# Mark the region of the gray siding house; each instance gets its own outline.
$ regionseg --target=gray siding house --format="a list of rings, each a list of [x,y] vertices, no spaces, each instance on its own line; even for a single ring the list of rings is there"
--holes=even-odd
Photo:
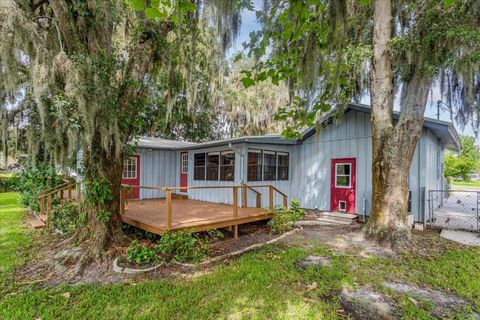
[[[222,186],[247,184],[251,186],[270,184],[287,194],[290,199],[299,199],[303,208],[354,213],[368,217],[371,207],[371,170],[372,166],[370,112],[369,106],[351,103],[343,116],[336,120],[328,116],[319,128],[310,128],[304,131],[301,139],[288,140],[277,134],[261,136],[249,136],[196,144],[192,143],[144,137],[138,141],[137,154],[125,161],[123,180],[124,184],[165,187]],[[415,221],[423,221],[427,207],[425,195],[428,190],[444,189],[443,154],[446,148],[459,149],[459,136],[451,123],[432,119],[425,119],[423,132],[415,152],[410,172],[411,211]],[[186,195],[189,199],[232,204],[232,189],[186,189],[177,191]],[[134,197],[142,199],[165,197],[163,190],[138,189]],[[251,191],[247,195],[249,204],[255,204],[255,195]],[[268,207],[268,197],[262,197],[262,206]],[[274,200],[277,205],[282,203],[281,197]]]

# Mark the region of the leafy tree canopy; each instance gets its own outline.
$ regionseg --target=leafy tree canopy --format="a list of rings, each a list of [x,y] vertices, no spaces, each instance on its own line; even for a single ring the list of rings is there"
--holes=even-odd
[[[445,172],[446,177],[462,178],[463,180],[467,180],[467,175],[476,171],[480,162],[480,152],[475,144],[475,139],[470,136],[461,136],[461,149],[459,152],[447,151],[444,158]]]

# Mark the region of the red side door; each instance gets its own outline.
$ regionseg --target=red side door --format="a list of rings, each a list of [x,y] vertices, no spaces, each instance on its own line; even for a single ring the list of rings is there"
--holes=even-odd
[[[136,155],[126,158],[124,161],[124,165],[122,179],[122,184],[133,186],[140,186],[140,155]],[[126,195],[127,199],[139,199],[140,193],[139,188],[132,187]]]
[[[181,192],[187,192],[186,186],[187,188],[188,184],[188,152],[181,152],[180,157],[180,187],[185,187],[185,189],[180,189]]]
[[[356,178],[356,158],[343,158],[341,159],[331,159],[331,211],[335,211],[351,213],[355,213],[355,200]]]

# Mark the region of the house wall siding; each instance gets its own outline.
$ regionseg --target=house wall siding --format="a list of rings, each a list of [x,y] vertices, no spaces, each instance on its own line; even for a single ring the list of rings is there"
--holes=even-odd
[[[177,181],[179,178],[179,164],[180,160],[178,151],[176,151],[140,148],[137,153],[140,155],[140,186],[163,187],[176,186],[178,185]],[[156,190],[140,189],[140,198],[144,199],[155,198],[161,198],[165,197],[165,192],[161,190]]]
[[[371,208],[372,161],[371,152],[371,126],[369,113],[351,110],[340,119],[320,130],[301,144],[274,144],[274,138],[265,137],[262,143],[247,142],[208,148],[189,150],[188,186],[231,186],[246,183],[251,186],[271,184],[289,196],[289,200],[298,199],[303,207],[322,210],[330,210],[331,159],[340,158],[356,158],[356,199],[355,208],[357,213],[369,215]],[[412,193],[412,210],[416,221],[422,221],[428,206],[425,200],[426,190],[442,188],[443,180],[442,163],[444,147],[430,131],[424,129],[414,154],[409,174],[409,182]],[[172,151],[140,149],[141,161],[141,185],[150,186],[179,186],[180,151]],[[247,181],[247,157],[248,149],[256,149],[289,152],[289,181]],[[222,151],[235,150],[235,174],[234,181],[197,181],[193,179],[194,161],[194,154]],[[231,187],[223,189],[194,189],[187,192],[190,199],[232,204],[233,196]],[[164,197],[164,191],[141,190],[141,198],[153,198]],[[262,207],[268,207],[268,188],[257,188],[262,194]],[[256,197],[253,191],[247,191],[248,206],[255,206]],[[282,204],[282,197],[275,193],[275,204]],[[238,197],[240,206],[243,192],[239,190]]]

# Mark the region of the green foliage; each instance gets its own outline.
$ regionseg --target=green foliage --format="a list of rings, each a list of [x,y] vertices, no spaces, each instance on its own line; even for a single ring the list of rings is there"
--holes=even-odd
[[[40,192],[50,189],[62,183],[61,176],[57,175],[55,168],[53,166],[41,163],[34,165],[27,163],[26,162],[18,175],[18,180],[17,189],[20,193],[20,203],[38,212],[40,208],[39,201]]]
[[[4,230],[0,234],[0,319],[61,319],[134,318],[140,316],[145,318],[186,319],[236,318],[240,317],[264,319],[345,319],[349,314],[339,313],[340,293],[345,285],[354,289],[367,284],[378,293],[389,294],[382,285],[384,280],[417,285],[428,290],[437,290],[460,296],[473,306],[473,312],[480,312],[480,278],[477,273],[480,262],[480,248],[459,246],[443,240],[433,233],[422,234],[420,243],[430,250],[419,249],[399,254],[382,256],[358,254],[349,250],[344,253],[324,246],[325,240],[310,238],[307,242],[295,241],[286,246],[271,245],[244,255],[188,279],[175,275],[160,280],[155,276],[151,279],[143,279],[135,285],[131,283],[97,284],[26,287],[11,277],[15,269],[25,263],[31,254],[39,251],[38,244],[32,241],[31,233],[22,222],[25,212],[18,204],[17,195],[13,193],[1,193],[0,198],[0,225]],[[417,319],[423,316],[433,318],[431,303],[417,298],[412,299],[410,294],[391,297],[401,309],[404,318]],[[330,266],[301,270],[295,266],[295,262],[309,255],[326,256],[332,261]],[[475,318],[471,313],[457,313],[442,318],[463,319]],[[64,292],[69,292],[72,296],[66,300]],[[316,286],[312,290],[307,287],[315,282]]]
[[[156,254],[154,250],[146,246],[143,246],[136,240],[131,243],[131,244],[127,249],[127,257],[128,261],[141,265],[149,264],[155,262],[157,258]]]
[[[470,136],[461,136],[461,148],[460,152],[446,151],[444,158],[445,175],[446,177],[461,178],[466,181],[468,180],[468,174],[475,172],[480,161],[480,154],[479,150],[475,147],[475,138]]]
[[[196,233],[180,231],[181,232],[170,232],[163,234],[155,248],[155,249],[162,257],[165,261],[183,262],[191,261],[196,263],[200,261],[210,253],[210,245],[203,239],[199,237]]]
[[[292,199],[290,207],[286,208],[282,207],[278,207],[274,209],[275,216],[268,222],[268,225],[271,229],[272,233],[283,233],[293,229],[293,223],[299,220],[302,215],[304,214],[304,210],[300,208],[300,203],[298,200]]]
[[[85,200],[86,204],[93,208],[97,209],[97,215],[96,217],[97,221],[105,223],[109,221],[112,214],[113,213],[105,209],[106,202],[113,200],[113,193],[111,189],[111,184],[109,180],[105,177],[98,180],[91,180],[85,182],[86,189],[85,196]]]
[[[19,180],[18,176],[14,174],[0,174],[0,192],[11,192],[16,190]]]
[[[78,203],[74,201],[66,201],[57,205],[52,209],[52,213],[49,219],[49,228],[65,236],[70,236],[74,234],[78,227],[84,224],[84,217],[80,213],[80,208]]]

